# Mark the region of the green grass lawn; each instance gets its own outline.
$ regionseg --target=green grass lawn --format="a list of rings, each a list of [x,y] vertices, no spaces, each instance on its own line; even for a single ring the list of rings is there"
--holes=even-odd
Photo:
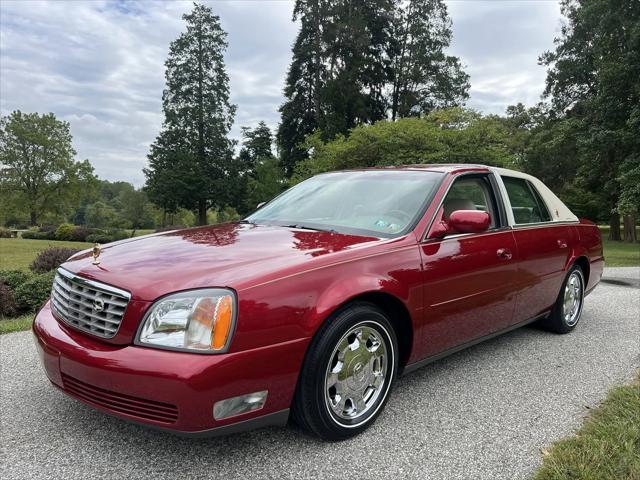
[[[640,266],[640,243],[635,243],[615,242],[604,239],[603,242],[605,261],[605,265],[611,267]]]
[[[29,266],[39,252],[49,247],[55,246],[58,247],[66,247],[78,249],[85,249],[91,247],[91,243],[44,240],[13,238],[0,238],[0,269],[13,269],[28,270]]]
[[[615,267],[636,266],[640,266],[640,243],[627,243],[607,240],[610,228],[608,225],[599,225],[598,227],[600,230],[603,240],[604,253],[606,266]]]
[[[35,315],[34,313],[29,313],[13,318],[6,318],[0,317],[0,335],[15,332],[27,330],[31,327],[33,319]]]
[[[612,389],[603,403],[593,411],[575,436],[561,440],[553,445],[545,454],[542,466],[534,477],[535,480],[640,480],[640,374],[632,384]]]

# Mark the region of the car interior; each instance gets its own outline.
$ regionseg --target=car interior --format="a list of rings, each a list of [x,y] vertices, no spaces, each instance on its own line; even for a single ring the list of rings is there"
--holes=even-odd
[[[496,218],[494,204],[490,187],[486,178],[480,177],[475,178],[463,178],[456,181],[449,191],[443,203],[444,214],[444,220],[447,222],[452,212],[459,210],[478,210],[488,212],[491,221],[490,228],[496,228],[495,218]]]

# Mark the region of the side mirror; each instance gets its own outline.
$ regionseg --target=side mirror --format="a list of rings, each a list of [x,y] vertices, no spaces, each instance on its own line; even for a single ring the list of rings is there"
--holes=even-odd
[[[261,208],[264,204],[265,205],[266,202],[261,202],[256,206],[256,210]]]
[[[474,210],[456,210],[450,214],[447,224],[450,231],[457,233],[479,233],[487,230],[491,223],[489,214],[487,212]]]

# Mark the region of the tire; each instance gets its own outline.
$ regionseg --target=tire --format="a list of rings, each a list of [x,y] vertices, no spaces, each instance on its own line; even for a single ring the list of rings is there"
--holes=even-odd
[[[569,333],[575,328],[579,321],[581,316],[584,303],[585,281],[584,274],[580,266],[574,264],[568,271],[555,304],[549,316],[539,322],[539,325],[546,330],[561,334]]]
[[[351,304],[332,315],[315,336],[308,350],[299,378],[293,405],[293,419],[304,429],[326,440],[336,441],[346,439],[359,434],[371,425],[382,410],[387,400],[397,373],[398,347],[394,329],[384,312],[371,303],[360,302]]]

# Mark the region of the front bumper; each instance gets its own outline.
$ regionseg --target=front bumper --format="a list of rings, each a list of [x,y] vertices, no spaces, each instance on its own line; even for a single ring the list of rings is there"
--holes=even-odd
[[[130,345],[122,346],[106,344],[59,323],[53,316],[48,302],[35,317],[33,328],[37,348],[47,375],[51,382],[69,395],[103,411],[127,420],[179,433],[196,435],[233,433],[238,430],[285,423],[293,396],[299,371],[309,339],[301,339],[252,350],[216,355],[199,355]],[[216,401],[267,389],[268,395],[264,408],[217,421],[213,417],[213,406]]]

